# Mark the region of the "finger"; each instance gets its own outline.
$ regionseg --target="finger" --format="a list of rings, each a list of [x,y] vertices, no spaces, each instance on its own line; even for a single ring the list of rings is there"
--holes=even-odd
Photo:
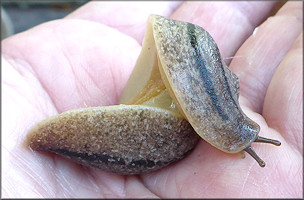
[[[71,109],[82,107],[106,105],[115,104],[134,66],[140,50],[140,45],[133,39],[115,30],[100,24],[79,20],[60,20],[40,25],[30,30],[7,39],[2,42],[2,53],[12,58],[22,60],[30,64],[28,66],[33,71],[50,97],[58,112],[62,112]],[[75,27],[82,26],[82,28],[75,31]]]
[[[141,44],[143,39],[146,26],[147,19],[150,14],[158,14],[164,16],[168,16],[182,3],[173,1],[165,2],[160,1],[156,2],[151,2],[91,2],[80,8],[66,17],[68,19],[83,19],[101,23],[118,30],[136,39],[139,44]]]
[[[277,67],[291,47],[293,43],[301,31],[302,29],[302,6],[301,2],[287,2],[277,14],[273,17],[268,18],[262,25],[255,29],[254,33],[252,35],[238,51],[230,66],[233,71],[237,74],[240,80],[240,94],[248,100],[248,106],[256,112],[261,113],[262,111],[264,99],[268,86]]]
[[[290,50],[278,67],[271,81],[267,91],[263,108],[263,115],[269,126],[277,130],[281,133],[285,140],[299,152],[303,154],[303,101],[303,51],[302,38],[304,34],[300,34]]]
[[[190,22],[199,25],[209,32],[216,42],[222,54],[223,58],[228,58],[234,55],[237,50],[241,45],[250,35],[256,26],[260,24],[269,14],[275,4],[275,1],[261,2],[250,1],[246,2],[197,2],[186,2],[173,13],[172,18]],[[225,63],[230,63],[230,59],[225,59]]]

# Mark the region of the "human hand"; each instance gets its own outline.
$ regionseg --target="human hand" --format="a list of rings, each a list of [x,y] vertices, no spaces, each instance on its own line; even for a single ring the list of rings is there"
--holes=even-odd
[[[244,197],[261,198],[277,197],[296,198],[302,197],[302,159],[303,155],[302,142],[303,137],[302,118],[303,105],[302,100],[302,2],[287,2],[275,17],[270,17],[255,29],[269,14],[274,2],[184,2],[127,3],[117,2],[91,2],[63,19],[46,23],[2,41],[3,134],[2,139],[2,197],[31,197],[66,198],[85,197],[89,198],[150,197],[172,198],[176,197],[223,198],[240,198]],[[217,43],[224,59],[233,56],[230,67],[240,78],[240,103],[246,114],[261,126],[260,136],[277,139],[283,143],[280,147],[264,144],[253,144],[254,149],[266,163],[266,167],[262,168],[249,156],[241,160],[237,155],[224,153],[201,140],[194,150],[185,158],[160,170],[142,175],[122,176],[104,172],[98,169],[82,166],[55,154],[31,152],[25,143],[25,137],[29,129],[41,120],[64,111],[84,107],[112,105],[116,103],[139,55],[146,25],[147,17],[151,13],[158,14],[185,21],[191,22],[203,27],[211,34]]]

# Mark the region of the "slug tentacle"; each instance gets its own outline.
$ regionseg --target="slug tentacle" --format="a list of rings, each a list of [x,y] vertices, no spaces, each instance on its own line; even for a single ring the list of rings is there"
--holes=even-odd
[[[281,142],[280,141],[271,139],[258,136],[254,142],[267,143],[274,144],[272,145],[280,146],[281,144]]]
[[[245,151],[253,157],[258,163],[261,167],[265,167],[266,165],[264,161],[258,156],[251,146],[248,147],[243,150]]]
[[[261,167],[265,167],[266,164],[265,163],[256,153],[251,146],[248,147],[243,150],[245,151],[249,154],[258,162]],[[274,144],[272,145],[280,146],[281,144],[281,142],[277,140],[270,139],[263,137],[258,136],[254,142],[267,143]]]

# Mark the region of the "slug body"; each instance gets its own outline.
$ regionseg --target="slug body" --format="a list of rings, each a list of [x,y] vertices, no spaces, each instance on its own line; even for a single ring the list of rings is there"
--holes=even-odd
[[[202,28],[189,23],[169,19],[155,15],[150,15],[148,21],[142,50],[132,73],[119,100],[120,105],[81,109],[65,112],[59,115],[51,117],[41,122],[29,131],[27,139],[30,147],[38,151],[51,151],[69,158],[81,164],[99,168],[106,171],[122,174],[137,174],[158,169],[182,158],[196,146],[199,136],[220,150],[230,153],[236,153],[245,150],[256,159],[261,166],[265,166],[264,162],[258,157],[250,146],[252,142],[262,142],[280,145],[279,141],[272,140],[258,136],[259,126],[245,115],[238,104],[239,92],[239,82],[237,76],[231,72],[222,59],[217,46],[210,35]]]
[[[162,66],[161,71],[164,78],[171,87],[171,92],[175,97],[182,111],[195,130],[201,137],[220,150],[231,153],[240,152],[256,139],[259,132],[259,125],[248,118],[242,111],[238,103],[239,89],[239,82],[237,76],[231,72],[223,61],[217,46],[211,36],[204,29],[189,23],[170,20],[162,17],[155,17],[153,25],[153,29],[160,62]],[[178,41],[178,46],[175,42]]]

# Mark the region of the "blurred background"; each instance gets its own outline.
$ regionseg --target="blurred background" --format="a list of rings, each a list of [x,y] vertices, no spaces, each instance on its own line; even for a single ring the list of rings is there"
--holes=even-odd
[[[26,30],[44,22],[48,21],[62,18],[89,1],[90,0],[1,0],[1,40],[7,37],[12,35]],[[270,14],[273,15],[282,7],[286,0],[278,1]]]
[[[59,19],[64,17],[79,7],[88,2],[88,0],[35,0],[1,0],[1,40],[7,37],[12,35],[26,30],[44,22],[52,20]]]

